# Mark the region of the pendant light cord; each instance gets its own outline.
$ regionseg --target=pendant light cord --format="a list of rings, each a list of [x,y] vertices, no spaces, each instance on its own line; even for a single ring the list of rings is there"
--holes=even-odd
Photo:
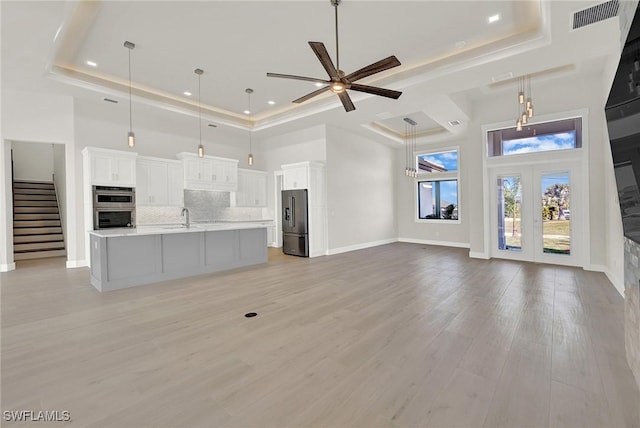
[[[199,140],[200,146],[202,143],[202,137],[201,116],[201,73],[199,73],[198,76],[198,103],[199,123]]]
[[[129,114],[130,124],[130,132],[132,132],[132,94],[131,73],[131,48],[129,48],[128,51],[128,63],[129,85],[129,106],[130,110]]]
[[[251,107],[251,95],[252,91],[247,91],[248,97],[248,103],[249,117],[250,123],[251,121],[252,110]],[[252,131],[253,130],[249,129],[250,143],[250,151],[249,149],[250,155],[252,152]]]

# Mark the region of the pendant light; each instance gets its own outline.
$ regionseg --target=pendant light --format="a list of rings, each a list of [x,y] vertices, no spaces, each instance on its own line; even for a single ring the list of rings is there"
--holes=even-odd
[[[250,129],[249,132],[249,145],[248,164],[249,166],[253,166],[254,161],[254,157],[252,153],[252,129]],[[254,91],[250,88],[248,88],[244,90],[247,93],[248,97],[248,106],[249,118],[251,121],[251,95]]]
[[[521,131],[523,125],[528,123],[529,119],[533,117],[534,113],[531,86],[531,80],[530,76],[523,76],[518,78],[517,110],[518,114],[516,122],[516,130]]]
[[[417,178],[417,171],[415,167],[415,157],[414,159],[416,148],[416,133],[415,128],[418,123],[410,118],[406,117],[402,119],[405,121],[405,150],[406,160],[405,175],[410,177]]]
[[[202,143],[202,137],[201,114],[201,76],[204,72],[201,68],[195,68],[194,73],[198,75],[198,110],[199,126],[198,124],[199,130],[199,144],[197,152],[199,158],[204,158],[204,147]]]
[[[132,148],[135,147],[135,135],[132,128],[132,95],[131,72],[131,51],[135,48],[135,44],[126,40],[124,43],[124,47],[128,49],[128,67],[129,89],[129,122],[130,128],[128,134],[128,147]]]

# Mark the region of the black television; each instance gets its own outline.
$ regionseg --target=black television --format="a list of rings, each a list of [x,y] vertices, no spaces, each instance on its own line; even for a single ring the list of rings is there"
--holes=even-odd
[[[640,14],[637,9],[625,43],[605,108],[615,175],[622,219],[624,235],[628,238],[640,244],[640,83]]]

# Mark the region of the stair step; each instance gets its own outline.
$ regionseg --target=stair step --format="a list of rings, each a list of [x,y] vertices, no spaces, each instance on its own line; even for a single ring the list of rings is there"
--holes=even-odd
[[[14,188],[13,191],[14,195],[21,194],[21,195],[34,194],[38,195],[45,194],[47,195],[52,194],[50,195],[55,195],[55,189],[42,189],[22,188]]]
[[[50,251],[38,251],[22,253],[14,253],[14,260],[23,260],[32,259],[53,257],[66,256],[66,250],[52,250]]]
[[[49,187],[53,186],[53,181],[36,181],[18,180],[14,180],[13,182],[13,186],[16,187],[28,187],[49,186]]]
[[[48,194],[26,194],[28,195],[22,194],[14,194],[14,200],[36,201],[43,200],[47,200],[56,201],[56,198],[55,193],[50,195]]]
[[[18,207],[39,206],[52,206],[57,208],[57,201],[55,200],[33,201],[17,200],[14,201],[14,206]]]
[[[45,227],[56,227],[61,226],[60,220],[26,220],[24,221],[14,221],[13,224],[14,228],[23,228],[28,227],[26,228]]]
[[[62,233],[61,227],[43,227],[41,228],[14,228],[14,236],[21,235],[32,235],[53,234],[57,234]]]
[[[58,207],[47,206],[41,207],[31,207],[17,206],[16,207],[14,203],[14,214],[38,214],[43,213],[58,214]]]
[[[14,236],[14,244],[23,243],[33,243],[42,242],[59,241],[63,241],[63,234],[47,234],[41,235],[35,234],[33,235],[20,235]]]
[[[14,246],[14,253],[21,252],[39,250],[56,250],[65,248],[64,241],[55,241],[51,242],[30,243],[16,244]]]
[[[60,220],[60,217],[58,213],[38,213],[34,214],[28,213],[16,213],[14,216],[14,220]]]

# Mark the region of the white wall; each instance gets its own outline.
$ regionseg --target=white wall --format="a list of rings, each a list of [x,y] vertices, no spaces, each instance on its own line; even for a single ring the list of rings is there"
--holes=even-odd
[[[11,183],[10,171],[11,167],[9,153],[13,142],[61,143],[71,148],[65,152],[65,160],[68,178],[75,178],[75,162],[73,149],[74,141],[74,105],[72,97],[48,94],[2,90],[2,101],[0,139],[2,158],[0,158],[3,176],[0,180],[0,194],[3,201],[4,209],[0,210],[0,235],[4,236],[0,241],[0,269],[10,269],[14,267],[13,258]],[[72,267],[78,265],[77,252],[76,227],[68,228],[67,266]],[[75,198],[67,198],[67,223],[75,226]],[[75,190],[73,179],[68,179],[66,185],[66,194],[71,195]],[[76,181],[81,182],[81,174]]]
[[[397,236],[395,225],[395,187],[396,181],[395,150],[389,147],[350,132],[333,127],[327,127],[326,138],[326,158],[328,229],[328,249],[330,254],[361,248],[395,240]]]
[[[53,144],[44,143],[17,142],[12,144],[13,156],[14,180],[40,181],[51,182],[53,173]]]
[[[311,161],[326,162],[326,130],[324,125],[322,125],[272,137],[261,140],[259,143],[266,167],[257,169],[262,169],[268,172],[267,179],[267,191],[268,213],[269,217],[275,218],[280,215],[280,211],[281,207],[276,207],[275,196],[275,185],[274,172],[281,170],[281,165],[305,161]]]
[[[63,235],[65,242],[65,248],[67,248],[67,226],[66,221],[67,217],[66,206],[67,208],[66,177],[65,145],[60,144],[53,144],[53,166],[54,182],[59,206],[61,222],[63,231]]]
[[[417,222],[416,180],[404,175],[405,162],[405,155],[404,148],[395,150],[395,155],[397,182],[397,207],[398,237],[402,241],[431,243],[450,246],[469,247],[469,229],[470,219],[476,215],[476,206],[469,203],[468,197],[471,186],[471,174],[478,169],[476,163],[478,159],[474,149],[465,141],[457,140],[424,145],[420,145],[417,149],[418,153],[458,147],[460,178],[458,185],[458,210],[459,222],[451,221]]]

